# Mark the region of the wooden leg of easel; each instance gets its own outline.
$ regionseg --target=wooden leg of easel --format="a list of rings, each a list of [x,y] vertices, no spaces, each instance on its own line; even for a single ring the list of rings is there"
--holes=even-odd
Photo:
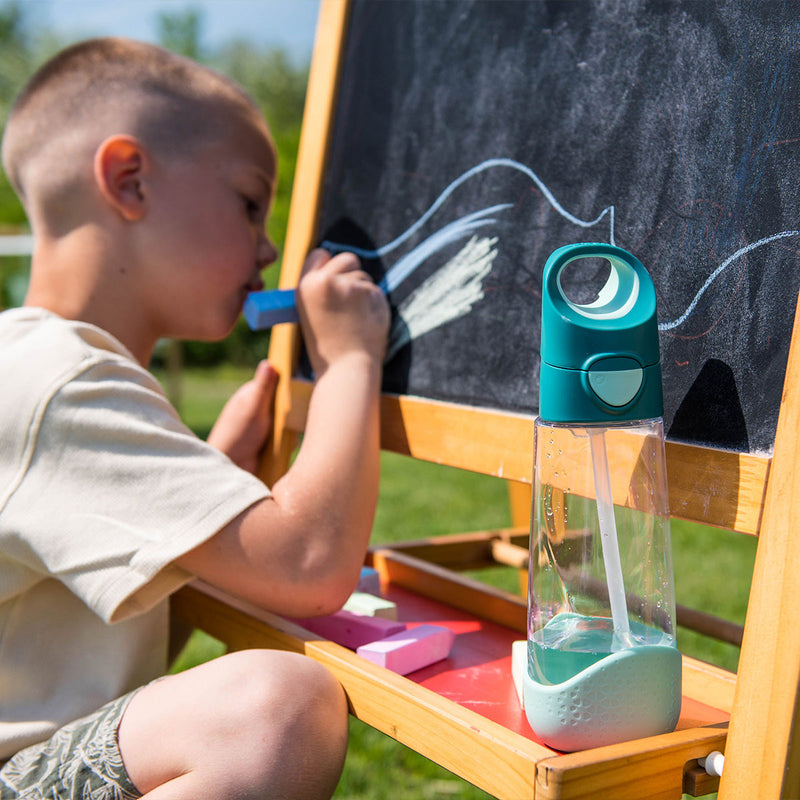
[[[800,798],[800,727],[795,719],[800,681],[800,573],[800,450],[797,445],[800,417],[800,322],[799,316],[795,319],[793,341],[787,367],[784,392],[764,506],[764,511],[744,634],[734,703],[719,794],[720,800],[771,800]]]
[[[512,528],[530,528],[532,488],[529,484],[515,481],[507,481]],[[528,587],[528,569],[519,569],[518,576],[520,593],[526,596]]]
[[[512,527],[519,528],[529,528],[531,511],[531,498],[532,492],[530,484],[514,481],[507,481]]]

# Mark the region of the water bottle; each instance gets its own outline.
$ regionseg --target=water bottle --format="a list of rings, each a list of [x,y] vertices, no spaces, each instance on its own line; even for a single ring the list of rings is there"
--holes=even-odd
[[[572,751],[668,732],[678,723],[681,698],[681,656],[676,646],[675,609],[663,427],[663,402],[654,286],[644,266],[627,251],[608,244],[578,244],[560,248],[547,259],[543,279],[539,418],[535,421],[533,498],[528,595],[527,670],[523,678],[524,707],[533,732],[550,747]],[[581,258],[606,265],[609,277],[594,299],[584,305],[570,298],[568,276]]]

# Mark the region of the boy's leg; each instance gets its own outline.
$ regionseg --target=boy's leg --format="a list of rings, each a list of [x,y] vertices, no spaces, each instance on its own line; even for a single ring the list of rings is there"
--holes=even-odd
[[[301,655],[280,651],[256,650],[234,653],[148,685],[136,693],[124,713],[118,733],[122,760],[133,783],[150,800],[257,798],[328,798],[334,793],[346,753],[348,723],[346,698],[340,685],[324,667]]]

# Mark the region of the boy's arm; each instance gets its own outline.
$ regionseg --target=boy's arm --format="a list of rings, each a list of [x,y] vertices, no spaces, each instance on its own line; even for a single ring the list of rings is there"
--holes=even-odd
[[[250,507],[208,541],[177,560],[180,565],[217,586],[277,612],[293,616],[306,616],[337,611],[355,588],[370,535],[377,498],[379,470],[379,393],[389,314],[384,294],[359,268],[357,259],[348,253],[331,258],[320,250],[310,256],[298,290],[298,305],[304,337],[316,378],[302,446],[290,470],[272,487],[272,496]]]

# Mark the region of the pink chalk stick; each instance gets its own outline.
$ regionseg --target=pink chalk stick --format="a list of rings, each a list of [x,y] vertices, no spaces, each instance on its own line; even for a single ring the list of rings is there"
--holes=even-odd
[[[372,662],[399,674],[404,675],[448,657],[456,635],[448,628],[431,625],[422,625],[417,627],[359,647],[357,653]]]
[[[404,631],[407,626],[403,623],[379,617],[361,616],[343,610],[331,615],[312,618],[294,620],[300,625],[310,631],[351,649],[355,649],[360,646]]]

